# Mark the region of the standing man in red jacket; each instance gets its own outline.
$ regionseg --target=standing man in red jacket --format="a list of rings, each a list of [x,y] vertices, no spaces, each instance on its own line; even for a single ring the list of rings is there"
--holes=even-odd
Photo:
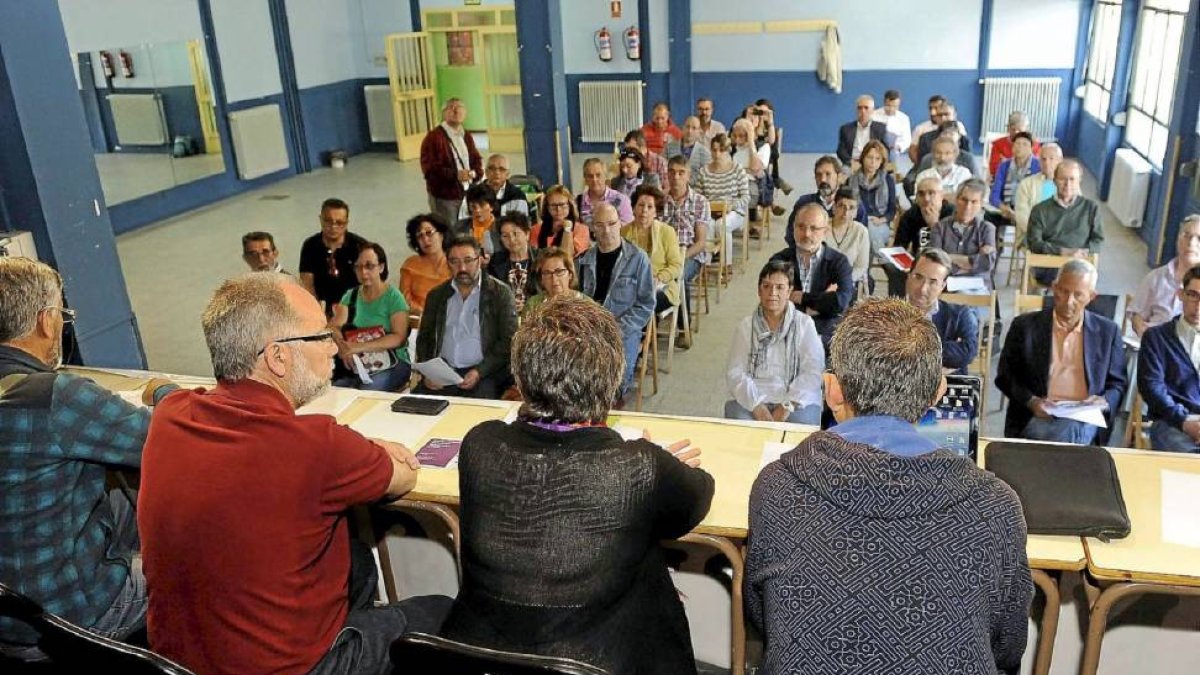
[[[425,178],[431,211],[442,217],[446,223],[457,223],[466,188],[482,177],[482,158],[475,145],[472,135],[464,127],[467,111],[464,103],[459,98],[449,98],[443,108],[443,122],[428,132],[422,142],[420,153],[421,170]]]

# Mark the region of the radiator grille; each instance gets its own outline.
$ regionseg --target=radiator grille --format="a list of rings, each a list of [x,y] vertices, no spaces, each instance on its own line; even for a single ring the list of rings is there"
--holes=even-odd
[[[282,123],[280,108],[277,104],[269,104],[229,113],[230,131],[239,177],[244,180],[260,177],[290,167]]]
[[[587,81],[579,83],[579,102],[581,126],[581,142],[610,143],[616,138],[642,125],[643,97],[642,82],[634,80],[624,81]]]
[[[1008,116],[1011,112],[1019,110],[1025,112],[1030,119],[1029,130],[1040,141],[1056,140],[1056,136],[1061,78],[1048,77],[1044,78],[987,78],[980,81],[983,86],[983,115],[980,140],[985,141],[989,134],[1005,133]]]
[[[117,145],[144,146],[155,146],[168,144],[168,139],[161,99],[158,94],[109,94],[107,98],[111,111],[117,138]]]

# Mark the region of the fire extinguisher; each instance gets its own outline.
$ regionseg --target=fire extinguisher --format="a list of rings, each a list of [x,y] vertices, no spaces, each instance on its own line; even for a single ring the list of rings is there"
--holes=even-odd
[[[623,34],[627,59],[633,61],[640,60],[640,34],[636,27],[631,26],[625,30]]]
[[[112,54],[107,51],[100,51],[99,54],[104,77],[110,81],[115,75],[113,59]]]
[[[123,50],[119,50],[119,58],[121,66],[122,76],[126,78],[133,78],[134,76],[133,65],[132,58],[129,53]]]
[[[599,59],[604,62],[611,61],[613,57],[612,52],[611,35],[607,27],[603,27],[594,34],[594,40],[596,48],[598,52]]]

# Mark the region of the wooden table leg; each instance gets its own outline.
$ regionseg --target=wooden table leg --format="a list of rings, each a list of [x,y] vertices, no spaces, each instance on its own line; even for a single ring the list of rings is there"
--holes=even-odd
[[[746,637],[742,589],[744,573],[744,559],[741,549],[728,539],[707,534],[689,533],[679,538],[680,541],[699,545],[714,549],[726,557],[730,562],[733,571],[731,595],[731,675],[745,675],[745,659]]]
[[[1092,606],[1080,669],[1080,675],[1093,675],[1097,673],[1103,639],[1107,626],[1108,615],[1115,603],[1127,597],[1150,594],[1185,596],[1200,596],[1200,587],[1194,587],[1164,584],[1140,583],[1122,583],[1113,583],[1102,591]]]
[[[1031,569],[1031,576],[1034,583],[1041,591],[1045,597],[1045,605],[1040,625],[1033,670],[1033,675],[1048,675],[1053,654],[1061,606],[1061,600],[1057,578],[1040,569]]]

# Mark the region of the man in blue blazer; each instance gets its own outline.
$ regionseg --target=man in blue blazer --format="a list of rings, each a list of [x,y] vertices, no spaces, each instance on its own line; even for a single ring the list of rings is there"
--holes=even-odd
[[[941,341],[943,371],[965,376],[969,364],[974,360],[978,352],[978,318],[970,307],[940,301],[940,297],[946,286],[946,281],[952,268],[951,257],[944,251],[937,248],[927,248],[921,251],[906,280],[906,300],[925,314],[935,326]]]
[[[852,163],[857,160],[862,150],[870,140],[877,140],[888,147],[886,123],[872,121],[871,117],[874,111],[874,99],[868,95],[862,95],[856,99],[856,120],[840,126],[838,143],[836,154],[838,159],[853,173]]]
[[[1149,329],[1143,334],[1138,364],[1138,388],[1147,405],[1153,423],[1150,428],[1151,448],[1156,450],[1200,452],[1200,375],[1196,369],[1200,356],[1200,266],[1194,266],[1185,272],[1178,294],[1182,304],[1182,314],[1167,322]]]
[[[1085,259],[1074,259],[1062,265],[1052,286],[1054,302],[1053,308],[1015,318],[1001,353],[996,382],[997,386],[1010,400],[1005,422],[1005,436],[1084,444],[1105,443],[1109,430],[1083,422],[1050,416],[1046,408],[1054,401],[1084,401],[1101,404],[1107,424],[1111,427],[1112,413],[1118,408],[1126,386],[1123,344],[1118,326],[1113,321],[1084,309],[1095,298],[1096,268]]]
[[[854,291],[851,266],[845,255],[823,243],[830,226],[828,215],[819,204],[807,204],[794,214],[792,227],[796,245],[777,252],[771,258],[789,262],[794,268],[794,288],[791,299],[797,308],[807,313],[813,320],[827,355],[833,332],[851,302]]]

